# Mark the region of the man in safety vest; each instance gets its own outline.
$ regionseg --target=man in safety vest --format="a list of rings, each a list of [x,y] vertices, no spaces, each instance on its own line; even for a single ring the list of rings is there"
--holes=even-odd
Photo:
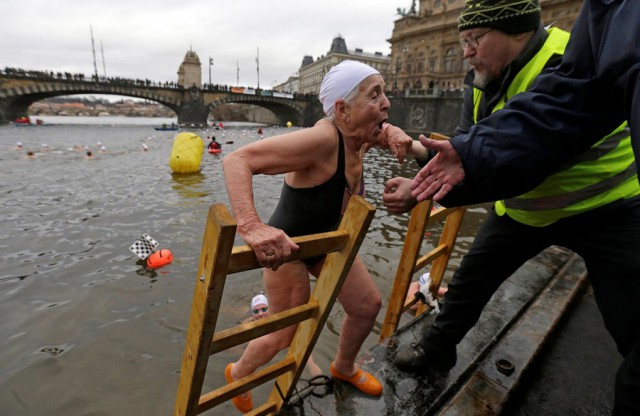
[[[596,299],[607,327],[623,357],[631,356],[640,332],[640,283],[640,270],[640,192],[628,126],[625,122],[554,173],[532,190],[524,194],[495,202],[494,211],[489,214],[449,285],[442,309],[428,333],[418,343],[399,347],[395,359],[396,365],[404,371],[421,372],[429,368],[448,369],[456,364],[456,346],[474,325],[495,290],[525,262],[550,245],[560,245],[572,249],[584,258]],[[469,86],[465,94],[461,121],[453,135],[467,134],[474,124],[502,108],[510,99],[528,89],[540,72],[559,64],[569,38],[569,33],[554,28],[544,29],[540,23],[539,0],[467,0],[458,21],[464,56],[471,68],[466,81]],[[640,405],[640,364],[636,357],[635,364],[624,363],[617,375],[615,405],[617,414],[632,414]],[[409,178],[393,178],[386,184],[383,200],[390,212],[406,212],[417,203],[411,195]],[[415,141],[411,152],[418,157],[427,155],[427,150]],[[634,296],[619,296],[624,287],[636,292]],[[518,147],[518,136],[503,139],[512,140],[514,147]]]

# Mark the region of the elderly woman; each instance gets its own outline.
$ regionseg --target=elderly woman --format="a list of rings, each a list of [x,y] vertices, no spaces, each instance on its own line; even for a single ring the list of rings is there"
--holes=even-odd
[[[229,199],[238,224],[237,233],[254,249],[257,259],[264,268],[264,279],[272,314],[306,303],[310,295],[309,273],[318,275],[322,260],[285,262],[288,256],[299,247],[289,237],[329,231],[336,228],[349,196],[364,194],[363,168],[363,154],[391,130],[405,138],[405,143],[411,139],[395,127],[391,128],[386,124],[390,103],[384,93],[385,84],[379,72],[361,62],[345,61],[331,69],[322,82],[319,96],[326,117],[316,123],[313,127],[251,143],[230,154],[222,161]],[[379,396],[383,386],[370,374],[355,367],[354,362],[361,346],[372,329],[381,305],[381,297],[361,258],[357,255],[338,297],[346,313],[339,339],[337,355],[330,368],[333,377],[350,383],[368,395]],[[289,346],[296,330],[293,326],[251,341],[238,361],[227,366],[225,374],[228,383],[248,375],[272,359],[280,350]],[[286,174],[279,203],[267,225],[260,220],[253,201],[252,176],[258,174]],[[253,409],[250,392],[234,398],[233,403],[242,413]]]

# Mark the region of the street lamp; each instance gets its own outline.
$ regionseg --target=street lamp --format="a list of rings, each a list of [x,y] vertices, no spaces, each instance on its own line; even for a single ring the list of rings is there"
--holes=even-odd
[[[259,68],[259,47],[257,47],[256,63],[257,67],[257,88],[258,90],[260,89],[260,85]]]
[[[214,62],[213,58],[209,57],[209,85],[210,87],[212,82],[211,79],[211,67],[213,66]]]

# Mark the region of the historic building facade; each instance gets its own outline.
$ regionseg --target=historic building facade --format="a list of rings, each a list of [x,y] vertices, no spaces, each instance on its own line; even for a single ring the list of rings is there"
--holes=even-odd
[[[340,36],[333,39],[330,49],[326,56],[323,55],[314,61],[311,56],[305,56],[298,72],[298,88],[297,92],[315,94],[319,92],[321,82],[325,75],[332,67],[345,60],[354,60],[362,62],[371,66],[384,75],[388,73],[390,57],[380,52],[369,53],[357,48],[353,50],[348,50],[344,38]]]
[[[453,90],[461,88],[464,77],[468,70],[459,42],[459,34],[457,28],[457,18],[464,4],[464,0],[420,0],[418,11],[413,4],[409,12],[395,21],[392,36],[388,40],[391,44],[391,61],[384,80],[391,89],[403,91],[407,95],[421,95],[433,93],[439,90]],[[566,30],[570,30],[580,10],[583,0],[541,0],[541,17],[544,25],[552,25]]]

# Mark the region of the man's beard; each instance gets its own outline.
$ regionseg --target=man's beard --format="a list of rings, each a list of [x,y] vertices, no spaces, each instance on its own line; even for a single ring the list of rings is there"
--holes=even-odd
[[[481,73],[475,70],[474,71],[474,76],[473,83],[474,87],[478,88],[479,89],[483,89],[494,79],[487,73]]]

